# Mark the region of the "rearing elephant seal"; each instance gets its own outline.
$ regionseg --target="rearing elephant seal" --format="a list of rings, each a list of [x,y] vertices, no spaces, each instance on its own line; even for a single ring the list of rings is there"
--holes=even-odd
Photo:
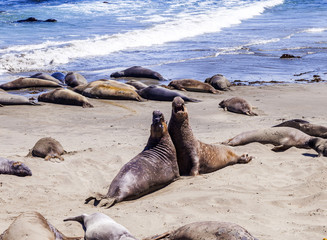
[[[27,156],[33,156],[45,158],[46,162],[52,158],[57,158],[62,161],[65,159],[61,156],[61,155],[65,153],[65,151],[60,143],[56,140],[50,137],[47,137],[39,139]]]
[[[110,185],[107,195],[96,194],[98,196],[86,198],[85,203],[87,203],[94,199],[94,205],[97,206],[101,201],[105,202],[101,205],[109,208],[109,207],[118,202],[131,199],[135,199],[161,188],[172,182],[179,177],[178,166],[176,156],[176,151],[169,135],[166,122],[165,122],[163,114],[159,111],[155,111],[154,110],[150,136],[146,146],[143,151],[123,166]]]
[[[144,78],[147,78],[154,79],[162,81],[165,80],[161,74],[152,70],[138,66],[134,66],[121,71],[115,72],[110,75],[110,77],[116,78],[127,77]]]
[[[0,174],[6,174],[20,176],[22,177],[27,176],[32,176],[32,172],[29,168],[28,166],[27,166],[23,163],[17,161],[13,161],[5,158],[0,157]]]
[[[0,235],[0,240],[80,240],[80,237],[67,237],[58,230],[45,219],[40,213],[34,211],[32,212],[27,212],[23,213],[17,217],[7,230],[3,231],[5,232]]]
[[[136,240],[125,227],[119,224],[112,219],[108,216],[102,213],[94,213],[89,215],[87,214],[83,214],[79,216],[65,219],[64,221],[75,221],[79,222],[82,226],[85,232],[84,240]]]
[[[236,154],[228,147],[221,145],[214,145],[206,144],[196,139],[189,124],[188,112],[183,99],[179,97],[175,97],[172,103],[172,112],[169,124],[168,130],[176,149],[179,168],[181,175],[192,175],[192,176],[204,173],[208,173],[222,168],[226,166],[238,163],[247,163],[252,160],[252,157],[244,154],[241,157]]]
[[[220,107],[224,108],[225,112],[227,110],[231,112],[239,113],[244,114],[251,116],[257,116],[257,114],[252,111],[252,106],[245,100],[241,98],[237,97],[232,97],[234,98],[227,99],[220,102],[219,105]]]
[[[147,240],[155,240],[159,239],[176,240],[197,240],[201,239],[210,240],[259,240],[252,236],[247,230],[240,226],[236,224],[224,222],[210,221],[205,221],[203,222],[197,222],[188,224],[181,227],[176,230],[169,232],[156,236],[149,238],[144,239]]]

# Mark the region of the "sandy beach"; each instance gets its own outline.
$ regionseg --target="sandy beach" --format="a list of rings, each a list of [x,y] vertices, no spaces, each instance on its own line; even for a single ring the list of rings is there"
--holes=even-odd
[[[84,236],[83,228],[77,222],[62,222],[66,218],[86,213],[103,212],[127,228],[138,239],[165,232],[191,222],[212,220],[231,222],[241,225],[260,240],[294,239],[298,240],[317,239],[327,238],[327,158],[318,156],[314,150],[293,148],[281,153],[271,151],[272,145],[265,145],[254,143],[233,148],[238,154],[247,153],[255,157],[250,163],[233,165],[212,173],[193,177],[184,177],[162,189],[136,200],[119,203],[108,209],[99,208],[84,204],[84,200],[95,192],[106,193],[112,180],[123,165],[144,149],[149,136],[153,110],[161,110],[169,122],[172,102],[148,101],[144,102],[89,99],[95,108],[88,108],[46,103],[41,106],[7,106],[0,108],[0,147],[1,157],[22,161],[30,167],[33,173],[32,177],[20,177],[8,175],[0,175],[0,234],[4,231],[19,214],[26,211],[38,211],[51,223],[67,236]],[[269,127],[289,119],[300,118],[316,124],[327,126],[327,113],[325,108],[327,87],[327,83],[313,84],[284,84],[268,86],[233,86],[232,91],[216,94],[186,92],[185,95],[202,100],[200,103],[187,103],[192,128],[196,137],[206,143],[219,143],[245,131]],[[62,156],[66,159],[62,162],[50,162],[43,159],[25,156],[41,137],[52,137],[58,140],[69,154]],[[254,107],[259,116],[249,116],[227,112],[217,106],[220,101],[233,96],[237,96],[247,99]]]

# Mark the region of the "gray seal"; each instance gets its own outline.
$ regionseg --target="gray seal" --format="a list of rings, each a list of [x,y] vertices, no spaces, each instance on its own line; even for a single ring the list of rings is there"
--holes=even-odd
[[[172,103],[172,112],[168,127],[169,133],[176,148],[178,165],[179,165],[180,175],[195,175],[212,172],[232,164],[241,163],[247,163],[252,160],[252,157],[245,154],[239,156],[232,151],[232,149],[223,145],[213,145],[204,143],[196,139],[196,138],[193,134],[189,121],[188,112],[183,99],[177,96]]]
[[[62,82],[50,75],[45,73],[37,73],[29,77],[32,78],[36,78],[46,80],[52,81],[58,83],[58,84],[62,84]]]
[[[210,84],[212,86],[216,89],[226,91],[230,89],[228,88],[232,85],[231,84],[227,79],[227,78],[220,74],[217,74],[211,77],[206,79],[205,82],[206,83]]]
[[[147,144],[143,151],[136,156],[123,166],[112,182],[106,195],[97,194],[95,197],[93,196],[86,199],[84,203],[88,203],[93,199],[96,207],[102,200],[102,207],[109,207],[118,202],[131,199],[136,199],[144,195],[157,190],[169,184],[178,178],[179,178],[179,174],[175,148],[168,132],[167,125],[164,119],[164,115],[159,111],[154,111],[153,116],[150,134]]]
[[[8,93],[1,89],[0,90],[0,105],[39,105],[32,101],[31,101],[27,98],[23,96]]]
[[[33,211],[29,212],[25,212],[19,215],[11,224],[0,236],[0,240],[80,240],[82,237],[67,237],[46,220],[40,213]]]
[[[27,176],[32,176],[32,172],[27,165],[18,161],[14,161],[4,158],[0,157],[0,174],[6,174],[20,176],[22,177]]]
[[[13,90],[25,88],[38,87],[61,87],[61,84],[51,81],[42,79],[34,78],[26,78],[22,77],[7,83],[3,84],[0,85],[0,89],[1,88],[4,90]]]
[[[110,77],[117,78],[126,77],[143,78],[147,78],[154,79],[162,81],[165,80],[160,73],[154,71],[140,66],[134,66],[121,71],[115,72],[110,75]]]
[[[85,232],[84,240],[136,240],[125,227],[119,224],[112,219],[108,216],[102,213],[94,213],[89,215],[87,214],[83,214],[79,216],[68,218],[63,221],[75,221],[79,222],[82,226]]]
[[[127,80],[126,84],[133,86],[138,90],[144,89],[145,88],[149,86],[143,83],[143,82],[132,79],[128,81]]]
[[[60,155],[66,153],[61,144],[56,140],[50,137],[46,137],[39,140],[38,140],[27,156],[33,156],[38,157],[45,158],[46,162],[52,158],[57,158],[62,161],[65,159]]]
[[[209,93],[213,93],[215,94],[220,92],[214,88],[214,87],[207,83],[204,83],[200,81],[192,79],[181,79],[179,80],[174,80],[169,83],[168,86],[178,90],[184,91],[203,92]]]
[[[69,86],[73,88],[80,85],[86,84],[88,83],[86,79],[80,74],[75,72],[68,72],[65,77],[65,83]]]
[[[257,113],[253,112],[252,107],[246,100],[238,97],[232,97],[234,98],[227,99],[220,102],[219,105],[220,107],[224,108],[225,112],[227,110],[231,112],[244,114],[246,115],[253,116],[257,116]]]

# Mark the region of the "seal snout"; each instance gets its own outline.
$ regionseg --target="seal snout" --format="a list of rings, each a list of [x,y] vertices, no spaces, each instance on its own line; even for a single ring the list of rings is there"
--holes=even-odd
[[[158,110],[154,111],[153,110],[153,115],[152,124],[155,125],[159,124],[162,125],[161,123],[164,121],[164,117],[162,113]]]

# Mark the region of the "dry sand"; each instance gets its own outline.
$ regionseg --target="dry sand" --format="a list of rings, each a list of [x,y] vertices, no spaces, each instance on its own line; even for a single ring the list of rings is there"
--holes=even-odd
[[[169,122],[172,103],[152,101],[143,102],[99,100],[89,100],[96,107],[84,109],[80,107],[51,104],[40,106],[7,106],[0,109],[0,156],[26,163],[32,169],[33,177],[19,177],[0,174],[0,234],[6,229],[18,214],[32,210],[38,211],[63,233],[69,236],[83,236],[83,230],[77,222],[62,222],[67,217],[99,211],[108,215],[127,228],[136,238],[141,238],[170,230],[192,222],[209,220],[233,222],[242,226],[260,240],[294,239],[299,240],[322,239],[327,236],[327,157],[316,157],[316,152],[312,150],[292,148],[282,153],[276,153],[270,150],[272,146],[255,143],[233,148],[238,153],[248,153],[256,158],[249,163],[230,166],[215,172],[195,177],[183,178],[158,191],[136,200],[119,203],[109,209],[98,208],[84,204],[84,199],[96,192],[106,193],[111,182],[122,166],[143,149],[149,136],[152,112],[157,109],[161,110]],[[191,125],[196,137],[206,143],[219,143],[244,131],[268,127],[279,123],[284,119],[302,118],[316,124],[327,125],[326,96],[327,88],[326,83],[264,86],[251,86],[233,87],[233,91],[229,91],[219,95],[186,92],[186,95],[203,100],[199,103],[187,103]],[[67,151],[76,151],[76,153],[64,156],[65,162],[48,162],[40,158],[25,157],[38,139],[48,136],[58,139]],[[254,105],[259,116],[252,117],[223,111],[217,104],[222,100],[234,96],[241,96]]]

